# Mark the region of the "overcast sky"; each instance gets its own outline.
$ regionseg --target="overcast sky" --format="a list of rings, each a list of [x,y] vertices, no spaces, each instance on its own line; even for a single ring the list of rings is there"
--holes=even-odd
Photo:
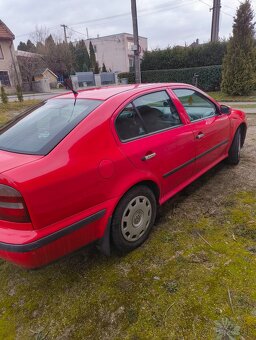
[[[16,35],[15,46],[21,41],[26,41],[35,30],[36,26],[47,28],[52,35],[59,36],[63,36],[63,29],[60,28],[60,24],[65,24],[69,27],[68,31],[69,41],[86,38],[86,27],[90,38],[107,35],[125,32],[132,33],[132,23],[130,11],[130,0],[63,0],[59,1],[47,0],[0,0],[0,18],[12,31]],[[202,42],[206,42],[210,40],[211,20],[211,14],[210,9],[214,0],[137,0],[139,31],[140,35],[148,38],[148,49],[163,48],[169,46],[189,44],[198,39]],[[221,0],[222,3],[220,25],[220,38],[228,38],[232,31],[232,27],[233,17],[239,4],[239,0]],[[256,10],[256,1],[252,0],[254,11]]]

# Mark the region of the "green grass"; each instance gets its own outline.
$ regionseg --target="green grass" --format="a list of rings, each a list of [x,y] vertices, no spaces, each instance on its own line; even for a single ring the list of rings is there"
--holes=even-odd
[[[218,101],[227,102],[256,102],[256,92],[249,96],[229,96],[219,91],[215,92],[208,92],[209,95],[213,98]]]
[[[256,110],[256,104],[232,104],[232,107],[237,108],[235,107],[239,108],[244,109],[242,108],[246,109],[246,108],[250,109],[254,109],[255,108]]]
[[[4,104],[0,103],[0,125],[2,125],[12,118],[15,113],[21,112],[29,108],[30,107],[35,105],[39,103],[41,101],[37,100],[27,100],[22,102],[15,101],[17,102],[10,102],[6,104]]]
[[[42,269],[34,271],[26,271],[3,261],[0,264],[0,339],[43,339],[67,338],[71,339],[216,339],[216,321],[223,323],[223,319],[228,318],[232,324],[240,327],[239,332],[244,339],[256,339],[256,247],[254,246],[256,238],[256,194],[251,192],[238,192],[235,196],[226,198],[222,205],[224,209],[222,214],[203,216],[198,220],[191,218],[189,212],[183,216],[173,213],[169,219],[167,210],[161,217],[149,241],[137,250],[122,258],[114,256],[107,258],[97,253],[94,249],[81,251]]]

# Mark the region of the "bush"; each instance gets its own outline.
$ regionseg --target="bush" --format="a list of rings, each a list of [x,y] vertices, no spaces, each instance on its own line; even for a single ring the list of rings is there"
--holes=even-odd
[[[3,86],[1,86],[1,99],[3,104],[7,104],[8,102],[8,97]]]
[[[194,74],[198,74],[198,87],[205,91],[216,91],[220,89],[221,77],[221,65],[216,65],[214,66],[200,67],[194,68],[174,69],[162,70],[158,70],[142,71],[142,82],[145,83],[171,82],[179,82],[184,83],[193,84],[193,78]],[[134,73],[120,73],[118,78],[128,78],[128,83],[135,83],[135,78]]]
[[[23,102],[23,94],[22,89],[20,85],[17,85],[16,88],[16,94],[19,101],[19,102]]]
[[[121,79],[125,78],[128,79],[128,83],[130,84],[135,83],[135,74],[132,72],[128,73],[130,72],[122,72],[124,73],[120,73],[119,72],[118,77],[121,82]]]

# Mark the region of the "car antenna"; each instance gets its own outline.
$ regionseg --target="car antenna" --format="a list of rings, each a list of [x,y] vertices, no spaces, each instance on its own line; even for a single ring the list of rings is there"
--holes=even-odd
[[[78,97],[78,92],[74,90],[73,86],[72,81],[70,78],[66,78],[68,79],[65,79],[64,83],[66,86],[67,87],[73,92],[75,98],[74,105],[74,106],[76,105],[77,95]]]

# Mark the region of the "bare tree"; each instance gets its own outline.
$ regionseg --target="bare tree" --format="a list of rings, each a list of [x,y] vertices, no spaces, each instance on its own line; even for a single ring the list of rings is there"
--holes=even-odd
[[[44,44],[46,39],[49,35],[49,31],[47,27],[43,26],[37,26],[36,24],[35,30],[30,36],[31,39],[34,43],[36,45],[39,43]]]
[[[32,83],[34,79],[34,78],[42,68],[46,68],[47,66],[46,62],[44,60],[41,55],[33,53],[25,52],[21,52],[17,57],[20,69],[22,79],[23,83],[28,83],[30,91],[32,91]]]

